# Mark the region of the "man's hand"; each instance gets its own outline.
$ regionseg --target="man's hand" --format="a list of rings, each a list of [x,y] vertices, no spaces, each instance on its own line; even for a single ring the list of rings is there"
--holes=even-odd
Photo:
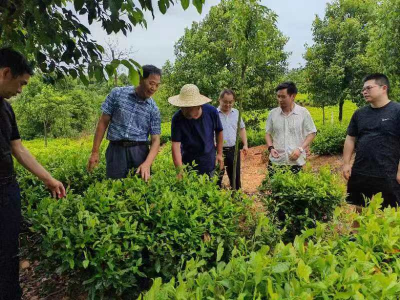
[[[400,172],[398,172],[396,178],[397,181],[400,185]]]
[[[280,155],[279,154],[277,150],[275,149],[271,149],[271,151],[270,152],[273,158],[279,158]]]
[[[97,152],[92,152],[91,157],[90,155],[89,161],[87,166],[87,170],[90,172],[92,172],[95,167],[99,164],[99,153]]]
[[[246,155],[247,157],[248,151],[248,146],[246,145],[247,146],[243,146],[242,151],[245,157]]]
[[[44,182],[44,183],[49,190],[51,191],[53,198],[62,198],[66,196],[65,188],[61,182],[51,177],[49,180],[45,181]]]
[[[351,165],[349,164],[344,164],[342,168],[342,172],[343,176],[346,180],[350,180],[349,179],[351,175]],[[396,180],[397,179],[398,182],[399,180],[399,175],[398,173]]]
[[[136,174],[140,174],[141,178],[147,182],[150,178],[151,177],[150,173],[150,169],[151,165],[144,163],[142,163],[138,168],[136,172]]]
[[[301,153],[299,149],[297,147],[291,154],[289,157],[290,160],[295,161],[300,157]]]
[[[216,159],[216,165],[220,164],[219,165],[220,170],[223,170],[224,166],[224,162],[223,155],[221,154],[217,154]]]

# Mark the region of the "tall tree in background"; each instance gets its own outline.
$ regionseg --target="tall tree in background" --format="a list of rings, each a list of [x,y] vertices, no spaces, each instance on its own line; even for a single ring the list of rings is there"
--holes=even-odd
[[[80,22],[76,15],[87,16],[89,24],[99,21],[107,34],[122,32],[125,36],[137,25],[147,26],[143,11],[150,11],[154,17],[154,0],[149,0],[44,0],[9,0],[0,2],[0,46],[9,45],[25,54],[31,59],[35,59],[42,72],[55,74],[58,78],[68,74],[75,78],[79,76],[84,83],[88,84],[87,75],[98,80],[104,79],[106,72],[110,78],[121,63],[128,68],[131,81],[138,82],[140,65],[133,60],[115,60],[104,67],[102,61],[103,47],[95,41],[90,38],[91,33],[89,29]],[[190,0],[157,0],[158,8],[164,15],[172,4],[179,1],[186,10],[190,4]],[[192,0],[193,4],[200,13],[205,0]]]
[[[264,108],[276,102],[273,96],[273,89],[277,80],[283,76],[286,69],[288,54],[283,49],[288,39],[278,30],[276,23],[277,16],[271,10],[257,2],[251,1],[222,0],[220,4],[212,8],[203,21],[199,23],[194,22],[190,28],[185,30],[185,34],[175,45],[176,60],[173,66],[169,61],[163,69],[168,69],[164,74],[164,82],[168,82],[172,93],[178,93],[182,85],[189,82],[196,84],[204,95],[216,100],[221,89],[228,87],[238,91],[239,97],[245,100],[243,104],[246,109]],[[237,61],[236,49],[238,45],[234,39],[237,34],[233,29],[239,17],[243,14],[240,5],[253,5],[251,9],[254,14],[251,25],[259,31],[255,34],[260,45],[251,49],[250,56],[260,58],[256,60],[250,60],[246,67],[246,81],[242,83],[241,70],[241,62]],[[240,90],[244,83],[243,91]]]
[[[361,81],[364,76],[372,70],[372,66],[366,50],[370,39],[370,34],[369,29],[375,25],[376,16],[377,0],[336,0],[327,5],[325,16],[322,20],[317,16],[313,24],[313,32],[314,46],[308,47],[305,55],[308,81],[310,84],[310,92],[312,92],[316,101],[327,101],[331,103],[330,99],[336,98],[336,101],[339,105],[339,121],[341,121],[343,116],[343,105],[345,99],[350,99],[357,103],[362,103],[360,92]]]
[[[377,18],[376,25],[370,31],[370,43],[368,46],[368,54],[372,57],[371,61],[375,64],[374,67],[375,72],[383,72],[388,76],[391,82],[391,93],[390,97],[397,100],[400,95],[400,14],[400,0],[383,0],[377,8]]]

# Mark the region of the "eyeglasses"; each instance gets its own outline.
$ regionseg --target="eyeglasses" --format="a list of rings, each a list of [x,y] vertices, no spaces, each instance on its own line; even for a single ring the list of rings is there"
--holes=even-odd
[[[375,87],[379,87],[377,86],[381,87],[383,85],[377,85],[373,86],[368,86],[364,87],[361,89],[361,93],[366,92],[364,91],[370,92],[371,89]]]

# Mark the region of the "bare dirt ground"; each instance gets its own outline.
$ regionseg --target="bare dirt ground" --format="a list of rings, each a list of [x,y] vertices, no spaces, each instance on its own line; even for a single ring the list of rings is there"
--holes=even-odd
[[[75,292],[73,296],[68,296],[66,283],[68,282],[68,278],[62,278],[54,274],[49,274],[40,268],[39,261],[29,262],[23,258],[27,256],[22,255],[21,269],[20,274],[20,279],[24,292],[23,300],[75,300],[86,299],[87,295],[83,294],[78,296]],[[267,166],[266,145],[250,148],[246,157],[242,156],[241,164],[242,184],[242,188],[245,193],[249,195],[257,195],[258,191],[257,189],[261,184],[266,175]],[[334,172],[339,172],[342,163],[342,159],[340,155],[332,156],[323,156],[311,155],[308,159],[312,169],[317,172],[321,167],[329,164]],[[262,210],[261,204],[255,199],[255,210]],[[229,186],[229,181],[225,174],[223,182],[224,186]]]

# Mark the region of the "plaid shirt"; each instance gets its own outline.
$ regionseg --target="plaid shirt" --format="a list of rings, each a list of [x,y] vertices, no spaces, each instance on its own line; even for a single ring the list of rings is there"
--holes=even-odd
[[[148,141],[149,134],[152,135],[161,135],[161,122],[160,113],[155,101],[151,98],[143,100],[138,97],[133,86],[129,86],[127,87],[122,87],[114,88],[103,103],[101,107],[103,113],[111,116],[111,119],[107,135],[107,139],[111,141],[127,140],[132,141]]]

